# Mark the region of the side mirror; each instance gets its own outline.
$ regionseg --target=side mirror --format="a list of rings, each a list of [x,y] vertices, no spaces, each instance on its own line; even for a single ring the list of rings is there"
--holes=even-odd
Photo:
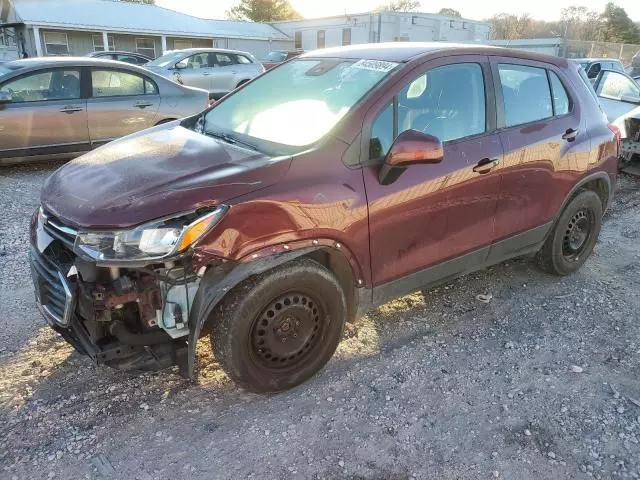
[[[406,130],[397,136],[386,156],[385,161],[380,170],[378,179],[381,185],[387,185],[393,183],[408,166],[418,164],[431,164],[440,163],[443,159],[444,154],[442,142],[437,138],[431,135],[415,130]]]
[[[10,93],[2,91],[0,91],[0,105],[2,105],[13,102],[12,101],[12,96]]]
[[[178,70],[187,68],[187,64],[186,60],[184,61],[182,61],[175,64],[174,68]]]

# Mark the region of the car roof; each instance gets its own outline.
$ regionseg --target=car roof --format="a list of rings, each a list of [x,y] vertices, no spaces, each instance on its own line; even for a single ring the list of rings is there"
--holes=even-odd
[[[141,73],[148,73],[147,70],[132,64],[127,63],[114,60],[97,57],[38,57],[15,60],[4,63],[2,66],[17,73],[39,68],[48,67],[71,67],[94,66],[102,66],[123,69],[129,69],[137,71]]]
[[[487,55],[496,55],[540,61],[557,65],[563,67],[567,65],[567,60],[563,58],[525,51],[492,46],[473,44],[464,44],[437,42],[390,42],[388,43],[363,44],[341,47],[329,48],[311,51],[304,53],[298,58],[325,58],[366,59],[395,62],[407,62],[433,55],[433,56],[474,54]]]
[[[201,53],[205,52],[220,53],[227,53],[247,55],[252,55],[249,53],[244,51],[228,49],[208,47],[203,47],[201,48],[190,48],[184,49],[172,50],[166,53],[176,54],[177,53]]]
[[[121,50],[111,50],[107,51],[94,51],[87,55],[96,56],[104,56],[112,54],[121,54],[134,56],[146,58],[150,58],[145,55],[134,52],[125,51]]]
[[[577,62],[590,62],[588,63],[607,61],[617,62],[621,63],[620,59],[602,57],[604,58],[576,58],[570,59]]]

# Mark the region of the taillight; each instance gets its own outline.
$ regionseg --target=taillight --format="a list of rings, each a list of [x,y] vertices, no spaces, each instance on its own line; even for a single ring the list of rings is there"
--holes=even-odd
[[[620,153],[620,149],[621,145],[622,137],[620,129],[616,125],[612,124],[608,124],[608,128],[614,133],[616,141],[617,153],[618,154]]]

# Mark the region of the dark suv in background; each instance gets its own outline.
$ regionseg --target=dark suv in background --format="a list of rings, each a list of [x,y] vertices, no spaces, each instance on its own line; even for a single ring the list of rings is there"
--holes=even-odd
[[[615,184],[618,141],[615,128],[609,126],[579,66],[560,58],[488,47],[401,43],[338,48],[306,53],[255,80],[203,113],[120,139],[66,164],[47,180],[31,226],[31,262],[38,306],[51,326],[82,352],[98,362],[122,368],[162,366],[177,362],[194,371],[196,343],[203,333],[210,334],[215,355],[232,380],[253,391],[285,390],[308,379],[328,361],[340,340],[345,322],[389,299],[521,255],[535,255],[545,271],[564,276],[578,269],[592,252]]]

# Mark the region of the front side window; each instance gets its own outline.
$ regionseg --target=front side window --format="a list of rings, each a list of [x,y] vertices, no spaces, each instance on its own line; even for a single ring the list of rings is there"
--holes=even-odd
[[[92,70],[91,74],[92,82],[92,96],[97,98],[102,97],[127,96],[157,93],[157,88],[153,82],[138,75],[127,72],[115,70]]]
[[[199,53],[186,58],[182,60],[178,63],[181,67],[185,68],[196,69],[213,67],[215,60],[215,56],[209,53]]]
[[[502,87],[505,121],[507,127],[519,125],[552,117],[553,111],[551,96],[546,70],[542,68],[511,64],[499,64],[499,74]]]
[[[58,70],[51,70],[28,75],[9,81],[0,87],[0,91],[8,93],[12,96],[12,102],[17,103],[41,101],[54,100],[68,100],[80,98],[80,72],[76,70],[68,70],[60,69]]]
[[[551,86],[553,101],[554,115],[558,116],[568,114],[571,108],[571,102],[566,90],[560,79],[554,72],[549,70],[549,79]]]
[[[292,61],[258,78],[239,91],[218,104],[206,114],[202,129],[204,133],[226,132],[254,141],[260,141],[273,151],[295,152],[320,140],[345,116],[358,101],[396,67],[397,63],[366,60],[322,59],[306,59]]]
[[[634,81],[622,74],[616,72],[608,71],[603,74],[598,86],[597,91],[598,96],[609,99],[620,100],[624,97],[632,97],[636,98],[640,97],[640,89]]]
[[[462,63],[435,68],[426,72],[406,85],[397,96],[398,107],[397,120],[394,120],[392,104],[385,107],[372,123],[370,150],[370,159],[385,156],[396,136],[404,131],[411,129],[432,135],[444,142],[480,134],[486,131],[486,100],[483,71],[480,65],[473,63]]]
[[[68,37],[66,33],[56,32],[44,32],[45,51],[47,55],[69,55]]]
[[[155,41],[151,38],[136,38],[136,52],[144,55],[150,58],[155,58]]]

